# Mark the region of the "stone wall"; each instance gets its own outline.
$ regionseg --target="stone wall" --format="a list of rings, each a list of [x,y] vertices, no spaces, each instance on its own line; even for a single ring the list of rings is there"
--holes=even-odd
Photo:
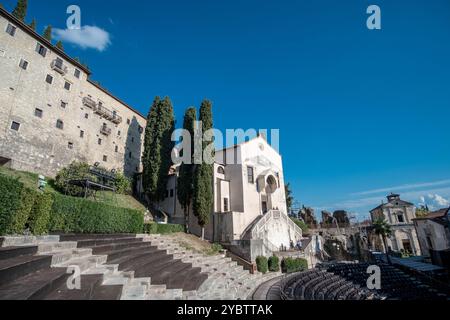
[[[118,169],[130,176],[141,169],[140,159],[143,148],[143,129],[146,125],[146,119],[119,100],[89,80],[89,75],[78,65],[67,59],[55,48],[46,44],[45,40],[35,35],[2,12],[0,20],[0,157],[10,159],[9,165],[14,169],[30,171],[53,176],[62,168],[74,161],[83,161],[92,164],[96,162],[109,169]],[[84,97],[89,97],[96,103],[101,102],[109,111],[122,119],[122,123],[115,123],[96,113],[82,102]],[[61,73],[52,68],[52,63],[58,58],[62,59],[65,72]],[[9,22],[17,28],[14,37],[5,32]],[[47,50],[45,57],[35,51],[38,43],[44,46]],[[19,131],[11,130],[12,121],[20,124]],[[18,65],[23,59],[28,63],[26,71]],[[48,74],[54,79],[51,84],[45,82]],[[57,128],[56,124],[59,119],[64,124],[62,129]],[[104,124],[106,129],[107,135],[100,132]],[[79,79],[75,75],[76,69],[81,72]],[[70,84],[69,91],[65,87],[66,82]],[[40,116],[36,114],[38,108]]]

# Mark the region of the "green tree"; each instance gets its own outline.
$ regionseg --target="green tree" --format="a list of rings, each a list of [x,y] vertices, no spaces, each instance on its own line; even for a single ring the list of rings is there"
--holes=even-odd
[[[64,51],[63,43],[60,41],[59,40],[56,44],[56,47],[61,50]]]
[[[167,189],[167,185],[169,177],[169,171],[173,165],[172,156],[172,152],[176,144],[172,140],[172,135],[175,129],[175,117],[172,102],[168,96],[161,101],[159,111],[158,121],[160,129],[159,128],[160,136],[160,149],[161,147],[160,157],[161,161],[157,187],[157,200],[163,200]]]
[[[309,229],[305,222],[299,219],[291,217],[290,219],[300,228],[301,228],[304,234],[309,234]]]
[[[36,26],[37,24],[36,19],[33,19],[29,26],[32,30],[36,31]]]
[[[184,211],[185,217],[185,229],[186,233],[189,233],[189,221],[190,209],[194,193],[194,181],[193,177],[195,170],[195,166],[193,162],[194,143],[195,127],[195,122],[197,117],[195,108],[191,107],[192,108],[187,109],[184,117],[183,130],[184,128],[189,133],[191,140],[191,147],[190,154],[191,163],[181,163],[178,181],[177,196],[180,203]],[[184,157],[184,154],[179,155]],[[186,151],[183,149],[183,153]]]
[[[156,97],[150,109],[147,120],[147,126],[144,141],[144,149],[142,161],[143,163],[143,185],[150,202],[153,204],[163,199],[166,191],[169,171],[172,164],[172,160],[171,155],[174,144],[171,140],[171,136],[174,130],[175,123],[172,104],[169,98],[162,100],[158,97]]]
[[[287,211],[290,215],[291,212],[294,199],[292,195],[292,191],[289,183],[285,185],[285,193],[286,199]]]
[[[52,27],[53,26],[49,25],[45,28],[43,35],[44,38],[50,42],[52,41]]]
[[[421,207],[416,209],[416,217],[418,218],[422,218],[427,216],[430,212],[428,206],[421,206]]]
[[[26,0],[18,0],[18,1],[14,10],[13,9],[12,15],[22,21],[25,21],[25,19],[27,12],[28,1]]]
[[[202,164],[197,164],[194,177],[194,186],[193,209],[194,214],[197,218],[199,224],[202,229],[202,239],[204,239],[204,228],[209,222],[210,216],[213,206],[213,163],[208,163],[204,161],[208,159],[203,159]],[[205,100],[201,103],[199,120],[202,122],[202,128],[204,133],[213,128],[212,104],[209,100]],[[203,138],[202,144],[203,155],[210,150],[210,142],[204,140]],[[211,156],[214,157],[214,148],[211,151]]]
[[[390,224],[383,218],[378,218],[373,224],[374,229],[375,233],[376,234],[382,237],[383,245],[385,250],[388,263],[391,264],[391,260],[389,254],[389,249],[387,245],[387,237],[391,236],[392,232],[392,230]]]
[[[156,191],[157,187],[157,175],[159,164],[158,159],[160,155],[156,153],[160,151],[154,149],[156,144],[157,117],[158,109],[160,101],[160,97],[156,97],[154,100],[149,112],[147,119],[147,124],[145,132],[144,143],[144,150],[142,158],[143,168],[143,185],[145,192],[151,201],[155,198]]]

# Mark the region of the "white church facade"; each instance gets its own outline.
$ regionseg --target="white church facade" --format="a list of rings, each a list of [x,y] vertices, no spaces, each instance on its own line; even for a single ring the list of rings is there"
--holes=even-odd
[[[211,210],[210,222],[205,228],[205,238],[211,241],[222,243],[233,252],[250,261],[254,261],[258,255],[270,256],[274,252],[279,251],[281,247],[289,248],[291,241],[295,243],[302,238],[302,231],[296,224],[291,221],[287,214],[284,177],[283,172],[282,157],[262,136],[226,149],[216,151],[214,170],[214,204]],[[177,199],[177,184],[178,170],[173,170],[168,183],[167,197],[160,205],[160,209],[169,216],[169,221],[176,223],[184,223],[184,212]],[[191,214],[189,218],[190,232],[200,236],[201,230],[195,216]]]

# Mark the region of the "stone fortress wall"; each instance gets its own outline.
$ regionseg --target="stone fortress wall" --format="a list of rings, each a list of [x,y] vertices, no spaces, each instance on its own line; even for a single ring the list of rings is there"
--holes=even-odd
[[[54,46],[2,9],[0,9],[0,162],[15,169],[35,172],[49,176],[53,176],[60,170],[74,161],[82,161],[91,164],[98,163],[109,170],[114,169],[122,171],[129,176],[142,170],[140,160],[143,149],[144,131],[146,120],[142,115],[89,79],[90,73],[87,69]]]

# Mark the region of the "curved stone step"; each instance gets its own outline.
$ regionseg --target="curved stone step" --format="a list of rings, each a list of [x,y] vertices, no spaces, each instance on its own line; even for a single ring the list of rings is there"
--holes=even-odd
[[[15,281],[17,279],[31,273],[50,267],[52,258],[51,256],[39,256],[25,255],[23,256],[19,256],[8,259],[0,260],[0,283],[3,284]]]
[[[124,238],[135,238],[137,237],[133,234],[61,234],[63,235],[59,235],[59,241],[78,241],[90,239],[114,239],[118,240]]]
[[[66,268],[48,268],[36,272],[30,273],[25,276],[20,278],[15,281],[0,286],[0,300],[22,300],[41,299],[54,289],[66,283],[69,276],[66,272]]]
[[[17,247],[8,247],[0,248],[0,260],[4,260],[17,257],[19,256],[28,255],[34,255],[38,252],[38,247],[36,246],[21,246]]]
[[[78,249],[79,248],[91,247],[92,248],[110,244],[122,244],[142,242],[142,239],[138,239],[135,237],[127,237],[129,238],[124,238],[116,239],[112,238],[96,239],[86,239],[77,241],[78,245]]]
[[[68,250],[49,253],[43,255],[52,255],[52,259],[51,266],[61,264],[72,259],[76,259],[91,256],[92,254],[92,249],[84,248],[82,249],[68,249]]]
[[[119,260],[112,260],[119,263],[119,270],[124,271],[137,271],[140,267],[145,269],[145,265],[152,264],[155,266],[160,263],[169,261],[174,259],[168,255],[161,251],[156,251],[158,252],[142,255],[140,255],[130,259],[122,258]],[[146,277],[148,276],[143,276]]]
[[[132,258],[147,254],[153,254],[159,251],[155,248],[157,247],[147,246],[139,246],[141,247],[130,248],[119,250],[108,251],[101,253],[108,256],[108,262],[116,263],[120,263]]]
[[[103,256],[103,255],[98,256],[94,255],[95,256],[89,256],[80,258],[72,259],[69,260],[57,265],[53,265],[56,267],[61,267],[78,266],[80,269],[81,273],[82,273],[92,268],[98,267],[99,266],[105,264],[107,260],[107,256]]]
[[[75,289],[71,290],[64,284],[57,288],[49,294],[45,296],[44,300],[88,300],[92,299],[94,288],[102,283],[102,275],[82,275],[80,279],[81,289]]]
[[[77,242],[58,242],[54,243],[47,243],[39,244],[38,246],[38,250],[39,254],[44,254],[49,253],[66,250],[75,249],[77,248]]]
[[[94,255],[95,254],[103,254],[107,252],[119,251],[123,250],[139,248],[144,247],[152,247],[151,243],[139,241],[134,241],[136,242],[132,242],[120,243],[122,242],[100,245],[92,247]]]

